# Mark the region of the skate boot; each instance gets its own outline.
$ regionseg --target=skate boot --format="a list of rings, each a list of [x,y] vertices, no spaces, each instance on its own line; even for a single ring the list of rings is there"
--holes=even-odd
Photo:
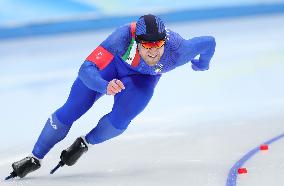
[[[37,158],[29,156],[19,161],[13,163],[12,165],[13,171],[9,176],[4,179],[7,180],[11,178],[17,177],[17,176],[21,178],[25,177],[28,173],[32,172],[40,168],[41,167],[40,162]]]
[[[65,150],[63,150],[60,156],[61,161],[58,164],[50,173],[51,174],[53,174],[58,168],[63,166],[65,165],[70,166],[74,165],[77,161],[82,155],[83,153],[87,152],[88,148],[87,144],[84,140],[83,137],[78,137],[75,141],[70,147]]]

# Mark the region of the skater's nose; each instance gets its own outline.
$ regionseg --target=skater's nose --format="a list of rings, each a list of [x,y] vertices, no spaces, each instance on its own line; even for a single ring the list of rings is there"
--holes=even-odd
[[[154,47],[149,49],[148,48],[148,52],[153,55],[153,54],[157,54],[158,50],[158,48]]]

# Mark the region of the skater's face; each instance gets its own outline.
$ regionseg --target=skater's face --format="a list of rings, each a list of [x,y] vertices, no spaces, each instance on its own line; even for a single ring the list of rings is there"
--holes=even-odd
[[[164,52],[164,40],[163,40],[158,43],[159,42],[151,42],[153,43],[146,42],[142,42],[138,43],[138,50],[140,55],[143,59],[149,66],[153,66],[157,64],[159,61]]]

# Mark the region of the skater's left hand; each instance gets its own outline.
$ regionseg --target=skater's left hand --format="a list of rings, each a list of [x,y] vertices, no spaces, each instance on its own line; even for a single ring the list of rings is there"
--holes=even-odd
[[[209,64],[205,63],[203,63],[197,59],[192,59],[194,60],[191,60],[192,65],[192,69],[195,71],[204,71],[209,69]]]

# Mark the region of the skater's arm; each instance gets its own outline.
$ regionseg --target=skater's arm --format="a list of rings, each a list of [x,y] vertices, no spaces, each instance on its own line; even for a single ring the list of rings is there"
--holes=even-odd
[[[100,75],[98,67],[93,63],[87,60],[82,64],[82,65],[79,71],[79,77],[87,87],[98,92],[103,93],[101,94],[106,94],[107,92],[108,81],[104,80]]]
[[[87,60],[86,60],[81,67],[79,71],[79,77],[87,87],[103,94],[114,95],[120,92],[124,89],[125,89],[124,85],[120,80],[116,79],[114,79],[109,82],[103,79],[100,74],[97,66],[91,62]]]
[[[216,43],[215,42],[215,38],[211,36],[193,37],[195,38],[189,39],[187,40],[182,38],[178,35],[176,40],[177,40],[179,44],[175,51],[174,50],[174,54],[177,58],[176,62],[177,66],[180,66],[191,61],[193,65],[193,69],[196,70],[207,70],[209,67],[209,63],[213,55],[214,55]],[[198,68],[199,69],[194,69],[194,66]],[[199,54],[199,58],[195,58],[198,56]]]
[[[119,87],[113,89],[108,87],[108,85],[115,86],[101,77],[100,71],[107,67],[113,60],[115,55],[121,56],[126,49],[126,45],[129,41],[131,37],[130,32],[130,25],[125,25],[118,28],[103,41],[87,58],[81,67],[79,71],[79,77],[84,83],[87,87],[93,90],[100,92],[100,93],[113,95],[122,89]],[[120,81],[117,81],[119,86]]]
[[[210,61],[214,54],[216,45],[215,38],[211,36],[205,36],[201,37],[196,37],[190,40],[192,41],[189,41],[193,43],[193,48],[196,50],[193,50],[194,56],[200,55],[199,56],[199,58],[191,60],[193,70],[200,71],[209,69],[209,65]],[[187,45],[191,45],[189,44],[185,44],[185,48]]]

